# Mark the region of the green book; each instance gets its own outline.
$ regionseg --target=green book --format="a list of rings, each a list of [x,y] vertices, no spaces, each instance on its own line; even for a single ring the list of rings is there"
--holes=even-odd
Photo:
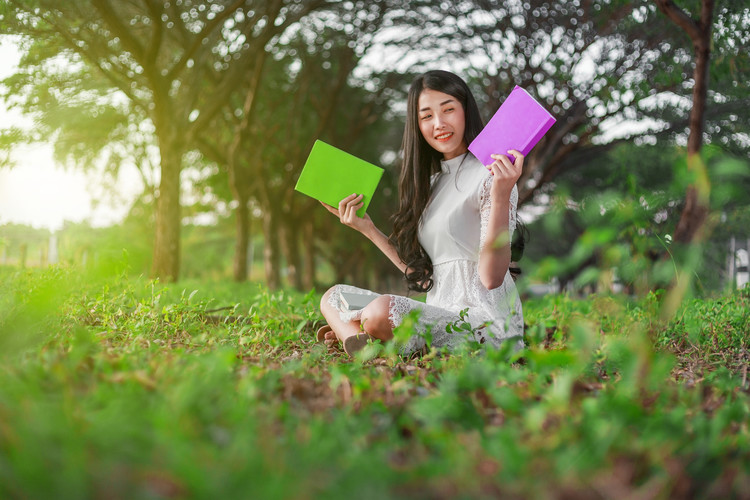
[[[363,195],[364,206],[357,213],[361,218],[366,211],[384,171],[383,169],[334,147],[320,140],[316,140],[295,187],[295,190],[337,208],[339,202],[346,197],[354,193]]]

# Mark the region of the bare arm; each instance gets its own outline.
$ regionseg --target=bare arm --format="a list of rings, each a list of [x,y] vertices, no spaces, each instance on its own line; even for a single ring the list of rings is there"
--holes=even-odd
[[[480,252],[479,261],[479,272],[480,280],[487,290],[496,288],[502,285],[508,270],[511,258],[509,222],[510,210],[510,196],[513,188],[522,172],[524,157],[521,153],[515,150],[508,151],[516,157],[515,164],[505,155],[491,155],[495,161],[487,167],[492,173],[493,177],[490,191],[491,209],[485,240]]]
[[[375,244],[392,263],[403,273],[407,270],[407,266],[399,257],[396,249],[385,234],[377,228],[369,216],[366,212],[363,217],[359,217],[356,213],[363,205],[362,201],[363,195],[352,194],[341,201],[338,209],[321,202],[328,211],[339,217],[341,223],[350,227],[356,230],[362,234]]]

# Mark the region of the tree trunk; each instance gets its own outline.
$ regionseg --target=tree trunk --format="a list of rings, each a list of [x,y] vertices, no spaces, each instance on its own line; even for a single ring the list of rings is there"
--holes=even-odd
[[[228,152],[228,174],[230,189],[234,198],[238,203],[236,218],[236,237],[234,261],[234,280],[238,282],[246,282],[248,275],[248,268],[247,261],[249,240],[250,214],[248,205],[251,194],[251,177],[249,171],[250,167],[240,160],[240,150],[248,140],[247,136],[256,100],[256,92],[260,84],[266,54],[264,50],[256,62],[249,89],[245,95],[242,119],[235,128]]]
[[[278,229],[276,223],[276,217],[272,211],[268,211],[264,214],[263,221],[264,243],[264,263],[267,286],[273,290],[280,288],[281,283],[280,274],[280,250]]]
[[[689,243],[699,236],[709,211],[709,202],[710,184],[704,163],[701,157],[702,139],[704,128],[704,122],[705,106],[707,95],[710,48],[710,38],[696,45],[696,65],[694,71],[695,86],[693,92],[693,105],[690,116],[690,130],[687,147],[688,161],[688,172],[695,176],[695,181],[686,190],[685,204],[673,236],[674,242]]]
[[[315,287],[315,239],[314,226],[312,220],[307,220],[303,225],[302,229],[304,245],[303,244],[304,254],[303,258],[304,260],[302,284],[305,291],[309,291]]]
[[[296,290],[302,290],[302,281],[300,269],[300,265],[299,234],[297,225],[289,222],[284,225],[282,232],[284,241],[284,247],[287,266],[287,280]]]
[[[160,146],[161,158],[161,177],[156,208],[156,228],[153,255],[152,275],[168,282],[174,282],[179,278],[180,258],[180,231],[181,227],[180,200],[180,178],[182,155],[182,149],[162,142]]]
[[[703,139],[709,70],[711,34],[714,4],[714,0],[701,0],[700,20],[694,20],[671,0],[656,0],[660,10],[687,33],[691,40],[695,51],[694,85],[690,118],[690,129],[687,148],[688,171],[695,179],[687,189],[684,206],[673,236],[673,241],[681,243],[688,243],[701,238],[701,231],[708,214],[710,185],[705,166],[700,155]]]
[[[235,211],[236,221],[236,230],[235,249],[233,271],[233,277],[236,282],[245,282],[248,278],[248,254],[250,238],[250,229],[251,225],[250,216],[250,211],[248,205],[249,201],[247,197],[240,197],[238,200],[239,203]]]

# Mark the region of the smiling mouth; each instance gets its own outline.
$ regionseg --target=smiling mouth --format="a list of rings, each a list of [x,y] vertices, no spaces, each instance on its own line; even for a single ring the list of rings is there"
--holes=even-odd
[[[444,133],[437,136],[435,136],[435,138],[437,141],[444,142],[448,140],[452,137],[453,133],[451,132],[447,132],[449,133]]]

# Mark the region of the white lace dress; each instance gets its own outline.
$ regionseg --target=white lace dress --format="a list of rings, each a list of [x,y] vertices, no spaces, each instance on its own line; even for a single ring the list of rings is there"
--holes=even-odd
[[[394,327],[401,324],[405,316],[415,310],[419,311],[419,318],[415,327],[416,333],[401,350],[409,352],[422,348],[425,344],[423,333],[430,331],[433,346],[454,347],[466,339],[497,347],[505,340],[515,337],[520,347],[523,330],[523,320],[521,303],[513,280],[508,272],[500,287],[488,291],[480,281],[478,270],[479,251],[484,242],[490,214],[490,198],[491,174],[473,155],[469,153],[441,163],[442,172],[432,177],[433,190],[430,201],[423,214],[419,230],[419,241],[432,260],[434,287],[427,293],[426,304],[407,297],[390,295],[390,321]],[[374,292],[348,285],[336,285],[329,298],[329,303],[340,311],[341,320],[360,320],[361,311],[347,311],[340,305],[340,291],[347,291],[378,295]],[[446,332],[447,325],[459,321],[459,312],[467,310],[466,319],[475,329],[472,339],[463,333]],[[518,193],[514,185],[510,201],[509,224],[511,235],[515,228]]]

